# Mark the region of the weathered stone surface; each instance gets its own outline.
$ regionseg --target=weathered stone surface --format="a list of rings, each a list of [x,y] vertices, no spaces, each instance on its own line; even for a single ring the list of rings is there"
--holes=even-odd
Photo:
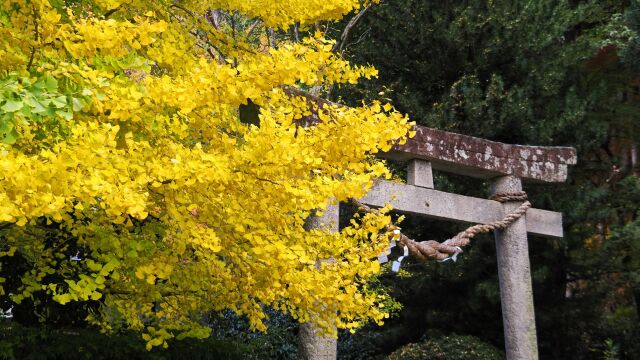
[[[299,325],[298,344],[298,358],[304,360],[335,360],[337,357],[337,339],[330,337],[325,337],[318,333],[315,324],[311,323],[305,323]],[[317,216],[313,215],[307,219],[305,226],[306,229],[320,228],[329,231],[337,232],[339,229],[339,209],[338,205],[329,205],[323,213],[323,216]]]
[[[388,201],[394,209],[401,212],[420,215],[432,218],[461,222],[486,224],[503,218],[505,214],[502,204],[496,201],[443,192],[437,190],[405,184],[379,180],[374,186],[360,201],[368,205],[376,207],[383,207]],[[526,213],[526,231],[532,234],[559,238],[563,236],[562,217],[561,213],[531,208]]]
[[[335,360],[337,357],[337,339],[320,336],[316,330],[313,324],[305,323],[304,324],[300,324],[298,336],[299,340],[298,358],[302,360]]]
[[[413,185],[421,187],[434,188],[433,176],[432,171],[432,167],[430,162],[420,159],[411,159],[408,165],[407,172],[407,182],[409,185]]]
[[[495,232],[497,257],[506,352],[508,360],[538,360],[537,340],[528,248],[527,233],[528,215],[527,219],[523,218],[518,219],[507,228],[503,230]],[[497,178],[493,185],[491,193],[522,191],[521,180],[512,176]],[[505,213],[512,212],[519,206],[519,202],[507,202],[502,205]]]
[[[421,126],[415,126],[416,135],[404,144],[395,146],[392,151],[380,156],[400,160],[408,160],[416,158],[431,161],[434,169],[483,178],[490,178],[499,176],[510,175],[533,181],[550,182],[561,182],[566,181],[568,166],[576,163],[577,159],[575,149],[567,147],[550,147],[515,145],[506,144]]]

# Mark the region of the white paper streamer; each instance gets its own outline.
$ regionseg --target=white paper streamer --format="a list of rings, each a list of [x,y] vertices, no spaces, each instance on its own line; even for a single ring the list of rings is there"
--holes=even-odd
[[[449,257],[442,260],[437,261],[440,262],[445,262],[449,260],[451,260],[454,262],[458,261],[457,260],[457,256],[464,251],[459,247],[455,247],[457,251],[452,255]]]
[[[397,273],[399,271],[400,267],[400,262],[396,261],[394,261],[392,265],[392,269],[391,269],[392,271]]]
[[[380,254],[377,259],[380,264],[383,264],[389,261],[388,260],[387,254],[383,254],[385,253],[381,254]]]
[[[392,271],[397,273],[400,269],[401,264],[405,256],[400,256],[397,260],[393,262],[392,269]]]

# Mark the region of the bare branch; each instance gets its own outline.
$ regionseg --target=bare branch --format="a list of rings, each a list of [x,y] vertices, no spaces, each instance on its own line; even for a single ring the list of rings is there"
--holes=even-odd
[[[351,31],[357,24],[367,11],[372,7],[371,3],[365,7],[352,18],[350,20],[345,27],[344,31],[343,31],[339,42],[336,42],[333,47],[332,51],[342,53]]]
[[[205,15],[205,17],[210,24],[214,26],[217,30],[219,30],[223,14],[221,10],[209,10]]]
[[[269,46],[274,49],[276,48],[276,36],[275,32],[273,28],[269,27],[267,30],[267,34],[269,41]]]
[[[293,25],[293,29],[294,37],[296,42],[300,42],[298,27],[298,25],[297,23]]]
[[[186,13],[190,16],[194,18],[196,17],[194,13],[191,11],[175,3],[170,6],[179,9]]]
[[[33,13],[34,29],[35,43],[37,43],[40,39],[39,31],[38,14],[36,9],[34,5],[33,7]],[[30,55],[26,70],[30,71],[31,67],[32,67],[36,50],[36,45],[32,46]]]
[[[116,12],[120,9],[120,6],[117,7],[112,9],[104,13],[102,18],[107,19]]]
[[[356,45],[364,40],[365,36],[371,31],[371,28],[369,28],[363,32],[358,38],[356,41],[351,42],[343,47],[343,51],[342,49],[340,53],[341,55],[342,56],[346,50],[349,46]]]
[[[256,19],[252,24],[247,30],[246,32],[246,36],[247,38],[250,37],[257,26],[259,24],[261,20],[260,19]]]

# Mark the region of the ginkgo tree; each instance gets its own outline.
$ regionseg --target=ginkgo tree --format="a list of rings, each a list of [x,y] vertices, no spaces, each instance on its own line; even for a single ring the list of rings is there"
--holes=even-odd
[[[265,307],[287,312],[301,322],[312,321],[331,332],[334,327],[354,329],[363,321],[383,321],[382,295],[366,287],[367,279],[380,271],[376,257],[390,242],[385,229],[391,220],[385,211],[360,217],[339,233],[304,229],[305,219],[331,202],[364,195],[375,179],[390,173],[374,155],[405,139],[412,124],[388,105],[374,102],[355,107],[309,101],[298,89],[323,89],[376,76],[376,69],[351,65],[331,52],[333,43],[323,37],[318,21],[333,21],[367,4],[355,0],[207,1],[120,1],[2,0],[0,8],[0,260],[20,255],[30,266],[18,275],[20,286],[9,295],[17,303],[36,296],[46,296],[62,304],[73,302],[100,303],[87,320],[107,331],[123,328],[141,331],[150,349],[174,337],[207,337],[210,330],[201,320],[204,313],[229,309],[247,318],[254,329],[264,330]],[[308,31],[301,40],[272,42],[268,34],[294,26]],[[259,124],[248,124],[240,119],[238,108],[250,102],[259,108]]]

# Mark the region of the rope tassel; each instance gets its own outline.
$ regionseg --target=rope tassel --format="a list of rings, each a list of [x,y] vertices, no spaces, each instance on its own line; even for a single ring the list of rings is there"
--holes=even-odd
[[[470,243],[470,240],[478,234],[492,231],[505,229],[511,224],[525,215],[527,211],[532,205],[527,199],[527,194],[524,192],[513,192],[509,193],[497,193],[489,199],[500,202],[523,201],[523,203],[514,211],[506,215],[503,219],[486,224],[480,224],[474,225],[460,232],[451,238],[441,243],[434,240],[421,241],[419,242],[412,239],[401,233],[400,232],[398,242],[408,249],[409,254],[422,261],[426,261],[432,259],[442,262],[449,260],[456,261],[457,255],[463,252],[462,248]],[[361,211],[368,212],[376,211],[355,199],[350,199],[351,203],[357,206]],[[390,232],[395,232],[396,237],[399,230],[393,226],[386,229]],[[398,261],[398,269],[400,264]]]

